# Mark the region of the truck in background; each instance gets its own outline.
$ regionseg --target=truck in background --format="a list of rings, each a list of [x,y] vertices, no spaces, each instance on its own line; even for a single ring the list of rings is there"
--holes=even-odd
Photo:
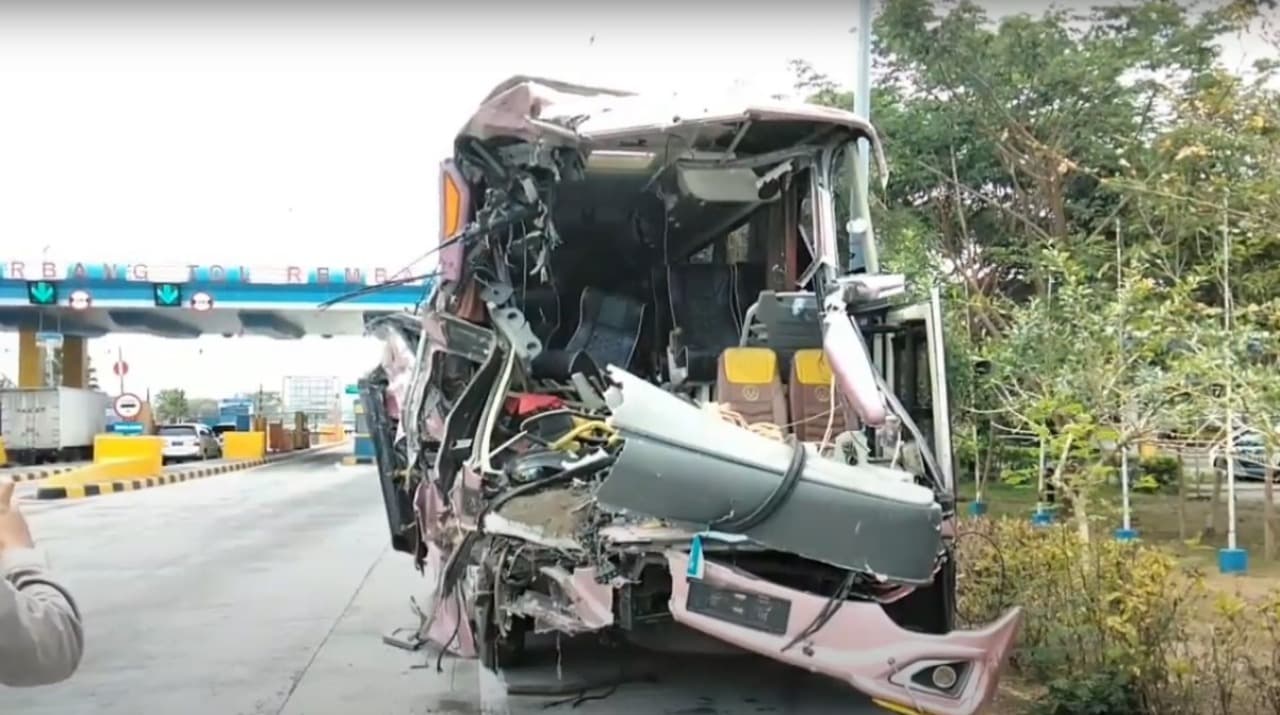
[[[92,458],[94,437],[105,431],[110,398],[104,393],[96,390],[66,387],[0,389],[0,435],[5,445],[8,458],[13,463],[27,465],[50,462],[87,460]]]

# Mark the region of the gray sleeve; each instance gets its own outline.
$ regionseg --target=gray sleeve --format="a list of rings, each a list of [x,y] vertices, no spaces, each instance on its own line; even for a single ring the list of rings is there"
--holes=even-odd
[[[0,684],[13,687],[47,685],[67,679],[76,671],[82,657],[84,638],[80,615],[73,600],[63,587],[50,577],[43,554],[33,549],[9,549],[0,554],[0,571],[4,577],[0,582]]]

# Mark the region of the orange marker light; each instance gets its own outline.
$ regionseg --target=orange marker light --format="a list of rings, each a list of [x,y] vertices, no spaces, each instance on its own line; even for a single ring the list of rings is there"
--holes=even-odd
[[[444,240],[455,236],[462,228],[464,210],[463,203],[464,191],[458,184],[458,178],[447,168],[442,168],[441,177],[442,204],[441,209],[441,239]]]

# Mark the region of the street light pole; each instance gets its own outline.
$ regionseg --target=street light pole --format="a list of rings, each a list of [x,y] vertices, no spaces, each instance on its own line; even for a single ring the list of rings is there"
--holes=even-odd
[[[857,28],[857,71],[854,96],[854,112],[864,118],[870,119],[871,60],[872,54],[871,50],[872,38],[873,0],[859,0],[859,12]],[[858,168],[861,176],[869,176],[869,143],[861,139],[858,144]]]
[[[851,159],[854,181],[850,182],[849,211],[849,270],[859,267],[855,258],[859,252],[854,247],[860,247],[862,267],[869,273],[878,272],[879,264],[873,232],[870,226],[870,180],[869,176],[870,158],[870,147],[867,139],[858,139],[857,152]],[[871,83],[873,0],[859,0],[856,34],[857,53],[853,108],[854,113],[865,119],[870,119],[871,105],[870,101]]]

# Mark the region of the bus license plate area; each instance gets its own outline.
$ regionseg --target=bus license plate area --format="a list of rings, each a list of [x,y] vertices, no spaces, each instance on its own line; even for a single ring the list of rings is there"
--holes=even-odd
[[[700,581],[690,580],[686,603],[688,611],[747,628],[776,635],[785,635],[788,627],[791,605],[790,601],[756,593],[712,586]]]

